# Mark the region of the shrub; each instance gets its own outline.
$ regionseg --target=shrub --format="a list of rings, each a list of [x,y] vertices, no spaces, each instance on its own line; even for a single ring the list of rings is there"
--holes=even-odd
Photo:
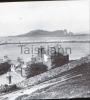
[[[40,74],[46,71],[47,71],[47,66],[42,63],[36,63],[29,65],[29,67],[27,69],[27,78]]]
[[[0,66],[0,75],[1,75],[9,71],[11,66],[8,62],[4,62],[6,63],[1,63]]]
[[[16,85],[17,84],[9,85],[5,84],[5,85],[0,86],[0,93],[4,93],[13,91],[19,89]]]
[[[69,61],[69,55],[63,56],[65,55],[58,53],[54,53],[56,54],[52,54],[51,57],[51,62],[53,67],[52,68],[58,67],[68,63]]]

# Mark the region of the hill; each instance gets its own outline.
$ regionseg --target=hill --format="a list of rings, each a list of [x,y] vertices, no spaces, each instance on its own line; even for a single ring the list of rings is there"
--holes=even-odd
[[[39,37],[57,37],[70,36],[85,36],[90,34],[86,33],[79,33],[75,34],[72,32],[67,32],[67,30],[57,30],[53,31],[39,30],[33,30],[29,32],[24,34],[18,35],[16,36],[21,37],[36,37],[34,36]]]
[[[22,37],[33,37],[37,36],[40,37],[38,36],[42,37],[46,36],[47,37],[54,36],[52,37],[65,36],[70,34],[67,34],[67,32],[63,30],[50,31],[40,30],[34,30],[32,31],[31,31],[25,34],[19,35],[17,36]]]
[[[68,98],[81,98],[90,97],[90,76],[89,78],[90,74],[90,67],[89,69],[90,63],[86,64],[83,64],[68,71],[62,73],[61,77],[65,76],[63,80],[61,81],[60,82],[60,77],[55,78],[49,81],[48,80],[48,84],[53,83],[55,84],[51,84],[51,85],[38,90],[27,96],[26,99],[23,100],[27,100],[27,98],[30,99],[53,99]]]
[[[44,73],[33,77],[25,80],[17,84],[17,87],[19,87],[22,89],[20,90],[0,96],[0,100],[4,100],[2,99],[9,100],[22,100],[39,99],[56,99],[67,98],[71,98],[90,97],[90,66],[90,56],[86,56],[88,57],[84,57],[78,60],[72,61],[71,62],[60,67],[55,68],[48,71]]]

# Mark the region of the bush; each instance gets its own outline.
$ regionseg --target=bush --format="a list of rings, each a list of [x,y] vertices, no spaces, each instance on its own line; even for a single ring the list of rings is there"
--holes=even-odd
[[[1,75],[9,71],[11,66],[8,62],[4,62],[6,63],[1,63],[0,66],[0,75]]]
[[[0,93],[4,93],[13,91],[19,89],[16,85],[17,84],[11,85],[4,84],[6,85],[2,85],[0,88]]]
[[[29,67],[27,69],[27,78],[40,74],[46,71],[47,71],[47,69],[48,67],[42,63],[36,63],[29,65]]]
[[[69,55],[63,56],[65,55],[58,53],[54,53],[56,54],[52,54],[51,57],[52,61],[51,59],[52,67],[53,68],[58,67],[68,63],[69,61]]]

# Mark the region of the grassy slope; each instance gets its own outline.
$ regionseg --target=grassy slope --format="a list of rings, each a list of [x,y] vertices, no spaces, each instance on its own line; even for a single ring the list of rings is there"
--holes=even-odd
[[[65,75],[67,75],[66,80],[68,77],[68,80],[61,82],[59,82],[51,86],[49,86],[43,89],[38,90],[27,97],[25,100],[32,99],[44,99],[53,98],[51,99],[55,98],[53,99],[58,98],[56,99],[61,98],[68,98],[83,97],[87,97],[89,96],[90,98],[90,63],[86,64],[84,64],[80,66],[75,68],[63,73]],[[49,83],[52,82],[59,81],[57,80],[61,78],[58,77],[55,81],[55,79],[50,81]]]
[[[31,78],[21,82],[22,83],[17,84],[17,86],[19,86],[23,88],[25,88],[18,91],[10,93],[1,97],[1,98],[5,97],[7,98],[11,98],[11,99],[7,99],[10,100],[22,100],[39,99],[44,99],[51,98],[49,99],[60,98],[70,98],[74,97],[72,98],[79,97],[87,97],[89,96],[90,98],[90,76],[89,78],[90,74],[90,56],[88,56],[76,61],[72,61],[67,65],[67,64],[61,67],[56,68],[48,71],[44,73]],[[13,99],[11,97],[15,97],[15,99]],[[69,66],[69,68],[67,67],[66,66]]]
[[[84,61],[85,61],[87,62],[83,64],[83,62],[81,65],[80,63],[80,62],[81,61],[83,61],[82,59],[80,60],[79,61],[79,62],[77,62],[80,65],[75,67],[67,71],[63,72],[59,75],[55,77],[52,78],[52,79],[45,82],[40,85],[45,84],[49,83],[47,84],[49,84],[57,82],[55,83],[57,84],[53,84],[44,88],[40,89],[39,89],[31,94],[26,96],[22,95],[24,96],[23,99],[19,99],[23,97],[21,96],[15,100],[20,100],[18,99],[22,100],[37,99],[47,99],[51,98],[49,99],[62,98],[68,98],[83,97],[90,97],[90,59],[89,62],[87,63],[88,60],[85,60],[86,59],[88,58],[84,58],[83,57]]]
[[[22,88],[30,86],[36,85],[43,82],[50,80],[54,78],[59,77],[62,75],[63,77],[63,72],[67,71],[74,68],[74,67],[79,66],[84,63],[86,63],[90,62],[90,56],[82,58],[80,60],[72,61],[71,62],[60,67],[55,68],[48,71],[39,75],[37,75],[28,79],[25,80],[18,84],[16,85]]]

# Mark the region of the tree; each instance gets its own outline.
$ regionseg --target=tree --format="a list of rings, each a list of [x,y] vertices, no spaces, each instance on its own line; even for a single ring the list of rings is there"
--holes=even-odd
[[[1,63],[0,66],[0,75],[3,74],[4,74],[10,70],[11,66],[8,62],[3,62],[5,63]]]
[[[45,65],[41,63],[33,63],[35,64],[28,65],[27,70],[27,78],[40,74],[44,72],[46,72],[48,67]]]

